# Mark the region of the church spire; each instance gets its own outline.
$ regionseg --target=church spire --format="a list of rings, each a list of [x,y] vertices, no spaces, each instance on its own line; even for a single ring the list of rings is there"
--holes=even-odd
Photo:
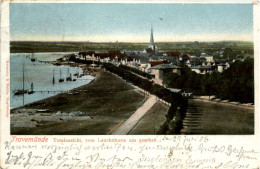
[[[151,27],[151,32],[150,41],[150,45],[154,45],[153,31],[152,25]]]
[[[150,42],[147,49],[145,49],[145,52],[152,54],[154,54],[158,52],[157,47],[154,42],[153,32],[153,28],[151,25],[151,31]]]

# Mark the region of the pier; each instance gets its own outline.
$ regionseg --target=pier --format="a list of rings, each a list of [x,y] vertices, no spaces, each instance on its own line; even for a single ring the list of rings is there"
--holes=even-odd
[[[33,92],[39,92],[44,93],[42,92],[49,93],[67,93],[71,91],[69,90],[46,90],[48,91],[44,90],[40,91],[42,90],[37,90]]]

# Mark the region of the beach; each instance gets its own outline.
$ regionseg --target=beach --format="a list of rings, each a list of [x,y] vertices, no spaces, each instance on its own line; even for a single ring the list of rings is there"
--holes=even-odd
[[[138,107],[140,107],[147,98],[141,93],[122,79],[104,70],[100,70],[100,72],[96,72],[96,78],[91,83],[72,90],[68,93],[62,93],[52,97],[29,104],[23,107],[12,109],[11,112],[11,134],[36,135],[69,134],[82,134],[86,135],[105,134],[109,134],[117,128],[122,123],[132,115]],[[27,110],[32,110],[32,114],[27,114],[22,118],[24,123],[33,121],[37,125],[30,127],[13,127],[19,118],[12,118],[13,117],[18,116]],[[72,118],[70,113],[74,112],[80,112],[82,113],[78,116],[74,114]],[[37,112],[37,110],[49,110],[46,112]]]

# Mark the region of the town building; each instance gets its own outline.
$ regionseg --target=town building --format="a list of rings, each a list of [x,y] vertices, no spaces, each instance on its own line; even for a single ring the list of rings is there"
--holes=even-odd
[[[226,69],[227,65],[223,63],[219,64],[217,64],[217,71],[221,73]]]
[[[190,67],[192,71],[193,71],[199,74],[213,73],[215,70],[215,66],[203,66],[200,65],[196,66],[192,66]]]
[[[169,64],[161,64],[150,68],[150,74],[154,76],[154,82],[161,85],[163,84],[163,77],[165,73],[167,73],[171,72],[175,73],[179,75],[181,75],[181,67],[175,65]]]
[[[206,60],[206,62],[212,62],[213,60],[213,56],[207,55],[208,56],[204,56]]]

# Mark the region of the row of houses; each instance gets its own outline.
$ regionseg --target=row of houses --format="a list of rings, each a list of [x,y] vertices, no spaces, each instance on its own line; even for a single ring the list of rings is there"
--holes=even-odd
[[[176,56],[177,60],[176,59],[174,63],[169,61],[160,59],[154,60],[151,59],[146,62],[141,62],[140,60],[133,58],[129,56],[125,53],[121,53],[120,51],[111,51],[107,53],[83,52],[81,52],[74,54],[77,59],[88,60],[98,61],[103,62],[112,63],[116,65],[124,65],[136,68],[145,72],[149,73],[154,76],[154,81],[162,86],[163,82],[163,77],[164,73],[172,72],[177,74],[181,76],[181,67],[177,66],[177,65],[181,60],[193,71],[199,74],[203,74],[217,72],[222,72],[230,67],[231,62],[227,60],[221,59],[223,60],[214,60],[213,56],[208,55],[204,55],[200,57],[189,56],[187,55],[183,55],[179,52],[167,52],[167,55],[172,55]]]

